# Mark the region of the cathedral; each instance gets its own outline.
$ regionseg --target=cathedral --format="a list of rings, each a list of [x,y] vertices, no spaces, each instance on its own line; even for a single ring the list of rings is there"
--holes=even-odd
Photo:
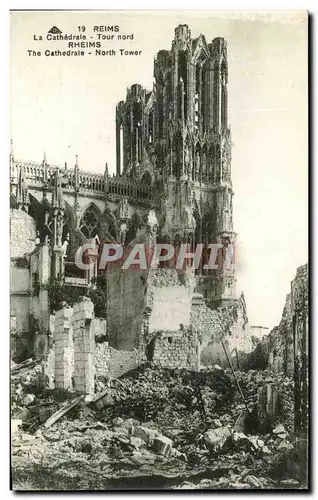
[[[206,248],[213,242],[223,246],[234,245],[236,235],[233,229],[233,218],[231,166],[231,134],[228,122],[228,66],[226,41],[222,38],[206,39],[204,34],[193,40],[188,25],[179,25],[175,30],[170,50],[159,50],[154,61],[154,89],[147,90],[139,83],[128,88],[125,98],[116,105],[116,174],[110,175],[106,164],[104,174],[82,171],[77,156],[73,168],[50,165],[45,155],[41,163],[18,161],[12,148],[10,156],[11,217],[11,269],[13,266],[11,292],[11,316],[17,330],[25,330],[30,317],[37,317],[39,332],[49,329],[49,306],[48,283],[61,278],[67,286],[84,289],[82,295],[99,273],[96,254],[88,257],[97,261],[93,271],[83,271],[75,265],[75,254],[78,247],[89,241],[106,242],[118,242],[127,247],[137,241],[167,242],[175,246],[186,243],[192,253],[200,242]],[[130,277],[127,272],[119,275],[116,270],[108,274],[107,323],[115,347],[136,348],[136,342],[129,342],[126,337],[135,338],[136,331],[142,330],[145,313],[149,308],[144,297],[150,277],[149,273],[142,277],[138,273]],[[192,294],[197,294],[210,309],[230,307],[238,302],[234,268],[203,269],[209,257],[205,251],[200,267],[194,273]],[[20,290],[24,257],[30,262],[25,267],[24,290]],[[125,337],[122,344],[120,335]]]

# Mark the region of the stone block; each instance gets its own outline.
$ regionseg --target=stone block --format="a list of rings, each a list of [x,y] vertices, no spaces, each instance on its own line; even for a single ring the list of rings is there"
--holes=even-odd
[[[230,435],[231,435],[230,429],[226,427],[218,427],[220,428],[212,429],[210,430],[205,432],[204,436],[204,440],[207,446],[214,449],[214,450],[221,449]]]
[[[169,457],[173,445],[173,441],[170,439],[164,436],[157,436],[159,437],[155,437],[153,443],[152,447],[154,451],[167,457]]]
[[[84,370],[85,365],[85,361],[84,363],[82,356],[81,359],[75,363],[75,370],[76,372]]]
[[[65,348],[70,346],[71,340],[70,338],[65,338],[64,336],[63,343],[63,347],[65,347]]]
[[[62,355],[63,351],[63,346],[56,346],[55,349],[55,354],[57,359],[54,361],[56,362],[58,361],[58,357]]]
[[[144,427],[145,426],[134,426],[132,432],[132,436],[139,437],[147,444],[149,445],[153,443],[154,439],[159,435],[158,431]]]
[[[64,318],[63,316],[59,317],[55,316],[54,325],[54,330],[55,330],[59,329],[64,322]]]

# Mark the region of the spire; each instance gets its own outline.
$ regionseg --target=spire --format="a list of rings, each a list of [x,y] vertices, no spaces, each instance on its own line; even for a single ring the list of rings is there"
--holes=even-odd
[[[48,182],[48,166],[46,153],[44,150],[43,155],[43,163],[42,161],[43,169],[43,180],[45,184]]]
[[[17,178],[17,173],[15,170],[14,156],[13,147],[13,142],[11,138],[10,141],[10,150],[9,159],[10,177],[10,182],[12,185],[17,183],[18,179]]]
[[[78,190],[79,188],[79,172],[78,159],[78,155],[75,156],[74,174],[75,189]]]
[[[104,176],[104,192],[107,193],[108,193],[109,179],[110,175],[109,177],[108,163],[106,161],[105,165]]]
[[[30,203],[29,200],[28,188],[26,180],[25,167],[21,166],[18,185],[17,201],[18,205],[18,209],[28,212],[28,207]]]
[[[12,137],[10,140],[10,159],[12,159],[13,161],[14,157],[13,142]]]

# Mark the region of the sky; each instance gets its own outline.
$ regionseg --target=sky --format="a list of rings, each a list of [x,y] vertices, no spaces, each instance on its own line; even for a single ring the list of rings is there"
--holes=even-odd
[[[49,163],[73,166],[78,155],[80,168],[103,173],[106,161],[111,172],[115,172],[115,103],[125,98],[126,88],[137,82],[152,90],[154,56],[160,49],[170,49],[175,27],[179,24],[188,24],[193,38],[204,33],[208,43],[218,35],[227,39],[229,74],[229,120],[232,136],[232,176],[234,192],[234,227],[237,234],[237,266],[238,288],[244,291],[250,324],[272,327],[279,323],[286,296],[297,267],[307,262],[308,226],[307,76],[307,19],[305,11],[242,12],[196,11],[182,12],[117,12],[113,11],[90,12],[11,12],[10,91],[10,133],[13,143],[15,159],[42,161],[44,150]],[[66,49],[66,41],[54,42],[34,40],[34,36],[44,36],[54,24],[64,33],[79,33],[78,26],[85,26],[87,36],[93,36],[93,26],[118,25],[120,34],[134,34],[133,41],[103,41],[103,50],[115,48],[117,56],[65,57],[28,56],[27,50]],[[142,50],[141,56],[119,56],[120,48]]]

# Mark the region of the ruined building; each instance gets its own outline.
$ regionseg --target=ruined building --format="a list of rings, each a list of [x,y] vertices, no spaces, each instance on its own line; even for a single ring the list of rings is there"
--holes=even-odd
[[[61,278],[69,287],[83,288],[83,296],[98,272],[98,256],[93,253],[87,257],[97,263],[92,271],[81,271],[74,263],[75,250],[86,242],[95,239],[99,242],[119,242],[127,247],[141,241],[150,246],[157,242],[168,242],[177,246],[185,242],[192,253],[198,244],[220,243],[226,246],[234,244],[231,166],[231,135],[228,123],[228,98],[227,94],[228,68],[226,41],[220,37],[208,42],[203,34],[193,40],[187,24],[176,27],[170,50],[159,50],[154,62],[154,88],[148,91],[139,84],[132,85],[127,91],[126,99],[118,103],[116,110],[116,175],[111,176],[106,165],[104,174],[81,171],[77,157],[74,168],[51,166],[44,155],[42,163],[17,161],[12,150],[10,155],[12,270],[11,303],[11,320],[16,336],[22,338],[36,326],[35,343],[45,346],[49,322],[50,291],[54,280]],[[182,365],[194,366],[203,349],[224,334],[221,325],[225,323],[230,345],[239,348],[242,340],[248,344],[248,325],[244,297],[236,297],[236,280],[233,266],[209,270],[202,268],[210,256],[204,251],[199,269],[178,272],[174,269],[124,271],[118,263],[106,269],[107,291],[106,308],[108,341],[114,348],[129,351],[136,349],[148,353],[149,358],[168,364],[181,362],[176,352],[183,351]]]

